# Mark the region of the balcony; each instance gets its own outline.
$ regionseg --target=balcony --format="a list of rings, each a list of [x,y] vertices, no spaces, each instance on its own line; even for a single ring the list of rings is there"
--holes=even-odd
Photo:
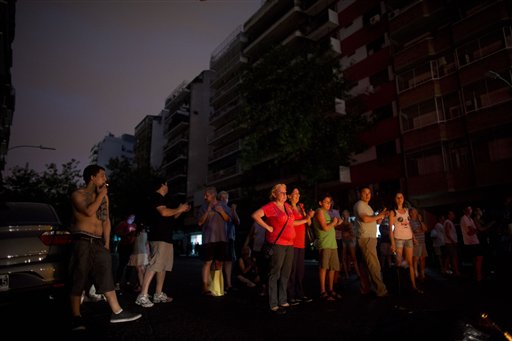
[[[215,108],[215,111],[212,112],[209,119],[210,121],[210,125],[215,126],[219,126],[227,123],[231,118],[231,114],[236,111],[239,107],[239,99],[238,97],[222,106]]]
[[[182,142],[188,142],[188,131],[186,131],[176,136],[169,140],[167,144],[165,145],[164,149],[168,149],[173,147],[179,143]]]
[[[391,39],[399,43],[404,43],[409,41],[416,37],[419,32],[426,32],[433,28],[440,25],[448,20],[448,14],[445,8],[444,0],[425,0],[423,1],[418,1],[408,8],[402,11],[390,21],[390,29]]]
[[[338,19],[338,15],[334,10],[328,9],[325,17],[323,16],[319,19],[322,21],[318,27],[311,28],[311,32],[308,33],[306,37],[313,41],[319,41],[324,37],[332,33],[336,29],[338,28],[339,24]]]
[[[510,19],[507,8],[506,1],[497,1],[489,6],[483,7],[484,6],[475,7],[473,11],[467,13],[467,16],[453,25],[453,37],[456,45],[471,36],[479,32],[488,28],[488,26],[483,26],[484,23],[488,23],[488,25],[496,25],[496,23],[509,21]]]
[[[209,163],[211,163],[217,161],[222,158],[226,157],[232,154],[241,150],[240,144],[240,140],[236,140],[236,141],[228,145],[221,148],[217,149],[209,154]]]
[[[178,134],[183,131],[189,127],[189,122],[187,121],[182,121],[180,122],[174,126],[169,126],[167,131],[165,133],[165,137],[169,139],[171,137]]]
[[[303,23],[306,17],[300,8],[301,7],[295,6],[282,17],[273,24],[246,47],[243,51],[243,55],[253,59],[253,61],[257,60],[261,54],[265,52],[267,47],[276,44],[281,43],[286,37]]]
[[[275,21],[274,17],[275,18],[280,16],[290,10],[294,6],[295,0],[281,0],[277,1],[271,0],[273,1],[266,1],[257,11],[252,17],[248,19],[244,25],[244,30],[247,34],[254,35],[258,35],[262,33],[265,29],[269,27],[271,23]]]
[[[178,155],[173,155],[173,158],[167,157],[166,158],[162,164],[162,167],[163,169],[167,169],[173,166],[176,166],[180,162],[186,161],[187,160],[187,156],[185,154],[182,154]]]
[[[237,121],[235,120],[234,120],[222,127],[214,131],[208,138],[208,143],[211,144],[215,143],[215,142],[225,138],[236,131],[236,130],[240,129]]]
[[[207,177],[207,182],[210,184],[224,180],[228,178],[234,177],[240,175],[241,175],[241,167],[237,162],[237,164],[215,172],[209,172],[208,176]]]
[[[303,1],[304,4],[303,7],[305,13],[310,16],[314,16],[316,15],[326,8],[327,8],[336,2],[338,1],[336,0],[310,0],[308,1]]]
[[[239,92],[238,90],[241,83],[240,77],[234,77],[228,82],[222,86],[215,89],[214,95],[212,99],[212,104],[214,107],[218,107],[228,102],[232,99],[239,96]]]
[[[472,177],[468,169],[464,170],[460,169],[453,172],[438,172],[429,174],[414,176],[408,178],[408,188],[410,196],[421,196],[427,194],[452,192],[464,190],[472,188],[476,185],[472,182]]]

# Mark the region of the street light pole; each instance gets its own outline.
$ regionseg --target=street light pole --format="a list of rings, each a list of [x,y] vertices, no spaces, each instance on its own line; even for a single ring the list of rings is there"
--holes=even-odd
[[[42,145],[36,146],[38,145],[19,145],[11,147],[6,151],[8,151],[19,148],[33,148],[47,150],[56,150],[56,148],[51,147],[47,147]]]
[[[507,86],[511,88],[512,90],[512,84],[504,78],[498,73],[494,71],[490,70],[486,72],[486,76],[490,78],[497,79],[501,80],[502,81],[507,84]]]

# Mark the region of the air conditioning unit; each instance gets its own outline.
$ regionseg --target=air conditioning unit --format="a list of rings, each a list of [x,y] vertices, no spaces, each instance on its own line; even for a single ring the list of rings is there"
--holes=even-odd
[[[378,14],[373,16],[369,19],[370,24],[373,25],[374,25],[380,22],[380,15]]]

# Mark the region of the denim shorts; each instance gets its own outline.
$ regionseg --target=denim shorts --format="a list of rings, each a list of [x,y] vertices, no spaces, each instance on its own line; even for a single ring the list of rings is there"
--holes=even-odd
[[[399,239],[395,238],[395,247],[398,248],[413,248],[413,239]]]

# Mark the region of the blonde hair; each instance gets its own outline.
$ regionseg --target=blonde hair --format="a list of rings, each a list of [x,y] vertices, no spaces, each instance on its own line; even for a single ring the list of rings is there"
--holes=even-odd
[[[286,187],[286,185],[281,183],[280,183],[273,186],[269,197],[270,200],[273,200],[278,197],[277,196],[278,189],[282,186]]]

